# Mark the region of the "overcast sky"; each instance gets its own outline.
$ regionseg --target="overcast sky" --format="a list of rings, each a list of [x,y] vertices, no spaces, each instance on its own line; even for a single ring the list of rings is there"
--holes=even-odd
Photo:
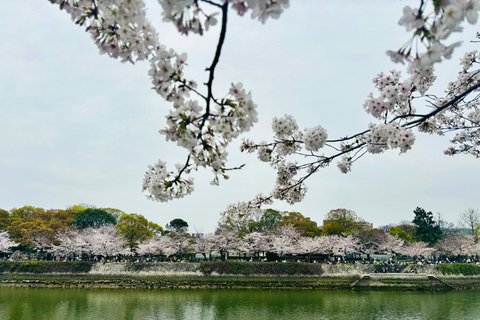
[[[255,155],[241,154],[238,150],[239,142],[232,144],[229,151],[229,166],[247,165],[244,169],[230,174],[231,178],[217,187],[209,186],[213,174],[203,168],[194,174],[196,190],[192,195],[169,203],[151,202],[141,192],[141,184],[146,167],[161,158],[171,165],[183,161],[186,153],[157,133],[163,128],[170,105],[151,89],[147,63],[125,64],[101,54],[82,28],[73,24],[67,14],[45,0],[0,0],[0,158],[0,208],[7,209],[29,205],[49,208],[63,208],[80,203],[120,209],[128,213],[138,213],[163,226],[176,217],[189,222],[190,231],[209,232],[214,230],[220,214],[228,204],[249,200],[260,192],[267,193],[273,188],[275,173],[267,164],[258,162]],[[415,6],[419,1],[383,0],[291,0],[291,6],[279,20],[270,20],[264,25],[247,17],[230,16],[227,38],[216,78],[215,92],[226,92],[231,82],[243,82],[259,107],[259,121],[254,129],[244,136],[258,141],[272,139],[271,120],[273,116],[293,115],[301,128],[320,124],[329,131],[329,139],[363,131],[373,119],[363,111],[363,103],[373,88],[372,79],[377,73],[395,68],[402,70],[402,66],[390,62],[384,51],[399,49],[410,37],[397,23],[405,5]],[[331,209],[348,208],[376,226],[413,219],[413,210],[418,206],[435,213],[440,212],[448,222],[457,222],[459,213],[469,208],[480,209],[478,186],[480,180],[479,161],[470,156],[446,157],[442,151],[448,147],[448,138],[418,134],[413,150],[401,155],[395,149],[380,155],[367,155],[354,165],[351,173],[344,175],[334,165],[321,171],[307,182],[309,192],[303,202],[292,206],[277,201],[271,208],[299,212],[320,223]],[[181,36],[169,25],[161,22],[159,2],[147,0],[148,16],[159,33],[160,41],[178,52],[187,52],[189,59],[186,75],[201,84],[207,80],[205,69],[211,62],[219,30],[218,25],[205,36]],[[452,60],[440,66],[436,93],[440,94],[459,69],[458,60],[466,50],[475,46],[467,42],[473,39],[476,29],[471,27],[453,39],[465,41]]]

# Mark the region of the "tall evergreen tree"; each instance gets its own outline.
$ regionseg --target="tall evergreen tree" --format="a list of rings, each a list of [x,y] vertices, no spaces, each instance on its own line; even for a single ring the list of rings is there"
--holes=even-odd
[[[426,212],[422,207],[417,207],[414,211],[415,216],[412,222],[415,226],[414,239],[416,241],[422,241],[427,243],[433,245],[442,238],[442,231],[439,225],[435,223],[432,212]]]

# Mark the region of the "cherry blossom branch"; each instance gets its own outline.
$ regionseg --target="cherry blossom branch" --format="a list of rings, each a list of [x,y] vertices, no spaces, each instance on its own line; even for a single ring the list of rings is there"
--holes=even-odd
[[[221,53],[225,39],[227,27],[228,13],[228,2],[226,2],[221,6],[222,12],[222,20],[220,36],[218,41],[217,46],[212,64],[207,70],[209,73],[209,78],[206,84],[208,91],[206,99],[206,108],[204,116],[199,128],[199,140],[201,137],[201,132],[204,125],[210,115],[210,102],[213,97],[213,84],[215,69],[219,61]]]
[[[272,194],[264,198],[270,200],[274,198],[284,200],[291,203],[301,200],[306,189],[302,184],[315,172],[321,167],[328,165],[334,158],[343,157],[337,165],[343,173],[350,171],[352,164],[367,153],[380,153],[389,148],[399,147],[403,153],[412,147],[414,137],[410,129],[423,125],[430,119],[436,119],[450,109],[457,120],[466,118],[457,112],[458,103],[471,93],[480,88],[480,81],[465,90],[459,92],[451,91],[448,99],[437,99],[441,104],[433,103],[435,110],[425,114],[414,114],[410,101],[415,97],[411,96],[415,90],[409,90],[410,85],[401,85],[402,90],[406,93],[398,103],[403,104],[409,112],[403,113],[391,108],[392,119],[388,119],[390,109],[382,109],[378,113],[371,107],[381,106],[384,102],[376,100],[371,96],[365,108],[385,122],[381,125],[370,125],[370,129],[343,139],[326,140],[326,132],[323,136],[324,141],[330,143],[324,145],[334,149],[338,152],[330,156],[318,155],[312,152],[309,154],[299,151],[310,137],[306,136],[307,130],[303,133],[298,131],[298,127],[292,118],[288,116],[280,119],[274,119],[272,126],[276,137],[274,143],[267,143],[255,144],[249,141],[244,141],[242,151],[252,152],[257,151],[262,161],[270,162],[271,166],[277,170],[277,183]],[[379,90],[386,92],[391,100],[397,94],[388,87],[397,86],[399,76],[393,72],[391,76],[381,74],[374,80],[378,85]],[[305,157],[315,156],[321,159],[317,161],[300,164],[286,162],[286,156],[293,155]],[[457,151],[462,152],[468,151],[477,156],[480,152],[465,144]],[[464,125],[458,126],[458,130],[468,130],[477,126],[468,126]],[[302,177],[294,179],[299,170],[308,170]],[[278,134],[281,137],[285,135],[293,136],[293,139],[277,139]],[[356,140],[349,144],[345,144],[353,136]],[[288,147],[280,148],[280,153],[276,150],[283,145],[288,143]],[[331,142],[341,143],[338,148]],[[472,84],[472,76],[467,80]],[[456,138],[461,142],[466,138]],[[468,134],[468,138],[472,138],[473,134]],[[475,124],[475,120],[467,119]]]
[[[472,92],[480,88],[480,82],[464,91],[460,94],[456,96],[452,99],[440,107],[427,114],[423,115],[415,115],[415,117],[419,117],[420,118],[403,125],[403,126],[408,128],[412,128],[417,126],[424,122],[428,119],[433,117],[439,113],[447,109],[465,97]],[[400,116],[396,118],[406,118]]]
[[[413,37],[397,51],[388,51],[387,55],[395,62],[407,63],[409,77],[401,83],[399,71],[379,74],[373,81],[381,96],[368,95],[363,108],[378,121],[370,124],[367,130],[343,138],[328,139],[327,131],[320,125],[300,131],[293,117],[274,118],[272,125],[274,140],[257,144],[247,140],[242,145],[242,151],[256,152],[260,160],[269,163],[277,172],[276,185],[271,195],[260,199],[281,199],[291,203],[303,200],[306,190],[305,181],[321,168],[340,158],[337,165],[343,174],[349,172],[353,163],[368,153],[377,154],[397,147],[402,154],[412,148],[415,138],[411,129],[416,127],[423,132],[440,134],[448,130],[459,130],[452,143],[462,145],[449,150],[447,154],[467,152],[480,156],[480,134],[474,131],[480,122],[480,112],[476,98],[470,103],[459,105],[469,94],[480,89],[480,78],[477,72],[467,72],[480,58],[478,53],[467,54],[462,61],[463,68],[457,80],[449,85],[447,97],[440,99],[427,93],[435,80],[434,65],[450,58],[454,50],[461,43],[445,44],[451,33],[461,31],[463,22],[476,23],[480,9],[480,0],[444,1],[433,0],[429,1],[420,0],[418,10],[406,6],[399,22]],[[168,139],[189,152],[183,165],[177,163],[176,172],[168,170],[164,161],[160,160],[149,168],[145,174],[143,189],[152,200],[165,201],[185,196],[193,190],[193,179],[181,177],[200,167],[211,168],[214,175],[213,184],[218,184],[219,175],[227,178],[225,171],[243,167],[226,168],[226,150],[231,141],[250,129],[257,120],[256,105],[241,83],[233,83],[225,98],[216,100],[213,90],[216,69],[219,63],[226,36],[229,6],[240,15],[251,12],[251,17],[264,23],[269,18],[277,18],[289,4],[289,0],[246,0],[224,1],[220,4],[212,0],[188,1],[159,0],[164,21],[173,23],[181,34],[194,33],[200,35],[218,23],[215,17],[218,13],[207,14],[202,7],[206,5],[221,10],[222,18],[220,33],[212,63],[206,70],[209,74],[205,94],[198,89],[195,81],[186,79],[185,72],[187,53],[180,54],[159,43],[158,35],[147,19],[143,0],[130,1],[126,0],[105,1],[89,0],[49,0],[70,14],[75,23],[85,25],[101,52],[125,62],[148,61],[154,90],[173,106],[166,118],[166,128],[160,131]],[[417,113],[413,101],[418,98],[431,99],[433,110],[424,114]],[[291,157],[302,157],[303,163],[286,161]],[[335,151],[330,156],[320,152],[324,147]],[[296,177],[300,171],[307,171],[300,178]],[[190,93],[201,101],[190,98]],[[120,13],[123,19],[116,19]]]
[[[201,1],[217,7],[222,8],[222,5],[219,4],[209,0],[201,0]]]

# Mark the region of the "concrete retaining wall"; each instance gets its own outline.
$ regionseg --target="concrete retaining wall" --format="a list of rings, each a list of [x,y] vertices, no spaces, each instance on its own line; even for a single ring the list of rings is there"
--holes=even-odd
[[[201,263],[180,263],[160,262],[158,263],[105,263],[107,264],[98,263],[93,266],[89,274],[96,275],[118,275],[143,276],[202,276],[201,267]],[[325,264],[320,266],[318,276],[355,276],[374,273],[381,273],[383,267],[379,266],[359,264],[345,265],[327,265]],[[409,265],[400,272],[403,273],[412,273],[416,267],[416,274],[424,274],[437,275],[439,274],[434,265],[414,266]],[[214,272],[209,276],[224,276]],[[256,275],[260,277],[265,275]],[[251,274],[248,276],[256,276]]]

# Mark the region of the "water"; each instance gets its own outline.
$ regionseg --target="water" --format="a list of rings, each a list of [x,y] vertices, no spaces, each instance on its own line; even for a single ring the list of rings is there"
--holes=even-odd
[[[248,320],[265,319],[292,319],[296,320],[313,319],[435,319],[480,319],[480,291],[411,292],[407,291],[351,291],[343,290],[329,291],[284,291],[274,290],[270,291],[250,290],[149,290],[78,289],[11,288],[0,287],[0,319],[37,319],[86,319],[90,320],[101,319],[222,319]]]

